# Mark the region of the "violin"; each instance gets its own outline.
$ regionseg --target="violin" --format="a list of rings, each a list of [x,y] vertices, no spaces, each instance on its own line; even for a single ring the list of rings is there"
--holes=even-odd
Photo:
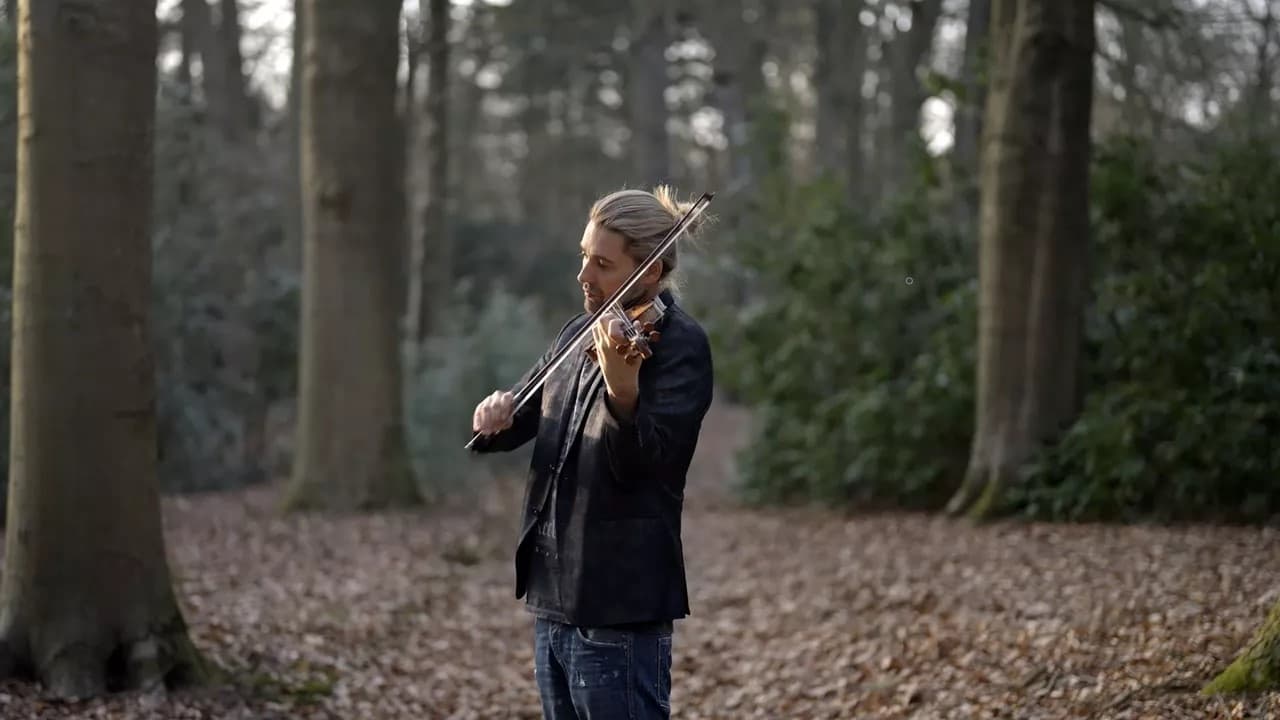
[[[637,360],[650,358],[652,354],[652,345],[659,341],[661,334],[655,327],[665,312],[666,306],[660,298],[656,296],[651,299],[635,304],[623,311],[619,310],[617,303],[612,304],[607,312],[616,318],[621,319],[625,339],[614,345],[615,351],[622,355],[627,365],[634,365]],[[587,344],[585,351],[593,362],[599,362],[594,344]]]

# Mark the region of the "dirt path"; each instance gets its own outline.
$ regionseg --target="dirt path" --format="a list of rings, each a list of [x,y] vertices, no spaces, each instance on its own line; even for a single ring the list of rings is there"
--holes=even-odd
[[[980,529],[925,515],[848,518],[812,511],[754,512],[734,508],[720,488],[728,475],[727,452],[739,434],[719,423],[702,444],[685,523],[694,615],[677,626],[673,702],[675,718],[1178,718],[1280,717],[1280,696],[1273,694],[1241,702],[1201,699],[1194,690],[1238,650],[1280,589],[1280,557],[1275,530],[1210,528],[1180,529],[999,525]],[[213,660],[235,671],[241,686],[152,700],[131,696],[74,704],[41,702],[30,685],[0,683],[0,718],[538,718],[529,619],[511,593],[510,540],[514,485],[474,510],[444,508],[428,513],[339,518],[273,516],[274,490],[168,499],[165,504],[169,544],[192,634]],[[742,423],[741,413],[717,407],[715,421]]]

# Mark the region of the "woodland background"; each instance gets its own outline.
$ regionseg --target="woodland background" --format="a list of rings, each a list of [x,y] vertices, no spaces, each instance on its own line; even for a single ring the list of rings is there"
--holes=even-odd
[[[475,402],[519,377],[578,306],[576,243],[590,202],[612,189],[671,183],[685,196],[717,192],[707,236],[683,249],[681,300],[713,338],[718,388],[688,496],[695,608],[674,672],[677,717],[1241,717],[1277,709],[1275,694],[1200,697],[1199,689],[1268,689],[1277,676],[1275,528],[1280,497],[1280,4],[1272,0],[845,0],[477,1],[161,0],[150,26],[125,4],[98,0],[30,21],[52,35],[96,32],[82,17],[118,18],[138,42],[87,50],[60,64],[34,50],[28,62],[78,89],[122,47],[148,50],[152,68],[119,75],[119,106],[148,121],[146,169],[145,200],[87,195],[18,164],[23,141],[33,168],[73,168],[95,130],[121,123],[112,96],[54,92],[55,80],[27,79],[36,112],[73,117],[65,135],[23,132],[20,3],[7,2],[0,32],[0,351],[8,511],[6,547],[30,527],[82,572],[62,581],[70,609],[29,613],[40,563],[6,556],[0,668],[29,680],[7,682],[0,703],[16,712],[137,717],[185,705],[192,717],[536,717],[521,610],[507,595],[507,553],[527,451],[476,459],[463,450]],[[154,427],[134,439],[137,465],[116,465],[110,442],[37,443],[18,426],[96,428],[79,407],[119,370],[36,283],[22,296],[23,276],[146,291],[146,352],[154,368]],[[146,574],[174,597],[107,603],[162,619],[138,637],[92,607],[134,576],[83,538],[116,536],[142,556],[171,558]],[[106,259],[121,227],[52,239],[53,216],[109,217],[114,203],[148,223],[129,275]],[[93,659],[60,666],[68,618],[88,616],[125,639],[83,641]],[[27,336],[80,356],[41,376],[8,348]],[[153,692],[187,678],[182,669],[223,681],[218,692],[162,701]],[[161,637],[159,670],[121,669],[119,653]],[[85,497],[109,498],[119,517],[82,526]],[[142,685],[154,694],[71,701]],[[799,564],[784,548],[819,548]],[[762,576],[782,583],[758,597]]]

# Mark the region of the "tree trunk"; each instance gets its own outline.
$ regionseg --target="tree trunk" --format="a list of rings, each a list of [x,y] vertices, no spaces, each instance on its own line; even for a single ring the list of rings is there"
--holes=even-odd
[[[1202,690],[1204,695],[1265,691],[1280,689],[1280,601],[1272,608],[1250,644],[1228,667]]]
[[[296,461],[285,501],[285,508],[365,509],[415,503],[419,498],[407,459],[403,424],[398,331],[400,312],[398,285],[402,219],[396,217],[395,184],[400,182],[393,157],[398,120],[396,111],[399,1],[393,0],[306,0],[301,134],[304,234],[304,279],[301,326],[299,416]]]
[[[414,166],[413,149],[413,135],[418,126],[417,95],[418,71],[425,42],[423,34],[426,19],[415,16],[412,20],[402,15],[407,70],[404,83],[397,89],[397,134],[395,141],[401,150],[395,154],[397,182],[396,211],[403,224],[396,232],[406,243],[399,250],[401,260],[397,263],[401,270],[397,286],[403,290],[406,301],[412,290],[415,273],[412,267],[414,228],[412,220],[411,185]],[[415,335],[408,321],[405,302],[401,302],[402,323],[400,331],[401,343],[411,342]],[[417,362],[410,362],[405,368],[414,368]]]
[[[840,131],[844,124],[847,83],[842,82],[850,68],[842,67],[838,53],[849,39],[844,27],[851,14],[853,23],[857,22],[857,10],[842,12],[838,0],[815,0],[812,7],[816,57],[814,63],[813,79],[816,101],[815,124],[814,161],[816,175],[838,177],[848,164],[843,161],[845,140]]]
[[[290,73],[290,82],[287,100],[288,126],[288,161],[289,173],[284,208],[286,215],[283,222],[285,239],[288,256],[291,261],[300,257],[301,251],[302,218],[300,157],[301,93],[303,58],[303,37],[305,26],[305,0],[293,0],[294,20],[292,31],[292,55]]]
[[[964,227],[973,231],[977,228],[980,185],[978,181],[979,165],[979,143],[981,135],[981,116],[986,96],[986,85],[983,79],[990,55],[988,46],[990,15],[990,0],[970,0],[967,16],[964,52],[961,74],[963,97],[956,112],[953,162],[961,221]]]
[[[217,100],[224,106],[217,112],[223,123],[222,131],[227,139],[236,143],[243,142],[253,127],[253,115],[243,67],[243,57],[240,46],[241,36],[238,7],[238,0],[220,0],[220,10],[217,31],[219,48],[216,59],[225,66],[222,72],[224,96]]]
[[[847,175],[847,196],[850,203],[856,207],[863,204],[868,183],[869,167],[864,146],[864,137],[866,106],[863,95],[863,84],[867,66],[868,30],[861,24],[859,16],[864,4],[859,3],[845,10],[843,20],[845,29],[844,60],[846,68],[843,81],[846,102],[843,107],[845,132],[845,152],[844,159]]]
[[[909,184],[911,161],[921,144],[919,132],[921,106],[926,96],[925,90],[918,74],[921,64],[928,58],[941,9],[941,0],[912,0],[910,7],[911,26],[906,32],[898,31],[889,47],[889,62],[891,73],[891,99],[888,130],[891,141],[887,149],[887,181],[883,186],[886,197]]]
[[[632,185],[650,186],[671,181],[670,144],[666,127],[668,116],[665,93],[668,82],[665,52],[669,41],[666,3],[649,1],[634,2],[633,23],[634,41],[629,51],[628,90],[627,101],[631,132]]]
[[[201,86],[203,90],[203,99],[215,127],[222,128],[225,122],[219,114],[228,106],[222,100],[226,94],[226,61],[220,54],[223,47],[219,41],[208,0],[182,0],[182,22],[185,29],[190,35],[201,61]]]
[[[768,100],[762,67],[768,55],[770,22],[774,14],[772,3],[759,2],[749,9],[755,11],[750,20],[745,16],[745,8],[736,3],[731,5],[709,2],[702,6],[707,21],[704,25],[715,54],[710,102],[724,115],[724,131],[727,141],[730,173],[729,186],[739,186],[747,195],[755,184],[756,164],[752,155],[752,118],[757,117]]]
[[[59,697],[90,697],[115,689],[172,686],[199,679],[201,665],[176,602],[164,548],[157,482],[156,388],[150,342],[152,141],[155,109],[157,26],[155,3],[82,0],[75,2],[23,2],[19,9],[19,145],[16,231],[12,488],[0,606],[0,672],[37,678]]]
[[[428,58],[428,89],[425,101],[427,177],[427,185],[423,203],[421,232],[413,239],[412,246],[407,323],[411,348],[411,368],[416,368],[417,349],[432,330],[432,315],[449,294],[448,280],[452,275],[452,250],[446,210],[448,199],[448,162],[449,70],[450,56],[448,39],[449,25],[449,0],[422,0],[420,13],[428,20],[427,54]]]
[[[548,224],[548,187],[550,179],[546,176],[552,165],[544,160],[549,153],[552,140],[549,133],[550,105],[548,83],[543,80],[547,75],[543,53],[530,53],[521,64],[522,86],[526,101],[518,119],[524,139],[526,152],[519,167],[518,191],[521,222],[536,228],[543,228]],[[464,83],[466,96],[475,97],[476,92],[474,83]],[[474,118],[473,104],[469,103],[461,109]],[[459,126],[469,133],[475,130],[475,123]]]
[[[997,0],[993,4],[992,36],[995,54],[983,133],[980,253],[980,285],[976,425],[969,465],[962,487],[947,506],[950,513],[967,512],[976,519],[998,512],[1004,490],[1014,483],[1022,465],[1042,442],[1052,441],[1078,413],[1079,400],[1077,375],[1081,341],[1088,225],[1089,128],[1092,100],[1093,0]]]
[[[1277,15],[1273,9],[1271,0],[1264,0],[1262,14],[1258,17],[1249,12],[1258,27],[1260,38],[1255,48],[1256,64],[1256,79],[1251,94],[1251,105],[1248,109],[1248,123],[1249,133],[1252,137],[1260,139],[1270,133],[1274,115],[1272,93],[1275,84],[1273,78],[1274,73],[1271,46],[1277,30]]]

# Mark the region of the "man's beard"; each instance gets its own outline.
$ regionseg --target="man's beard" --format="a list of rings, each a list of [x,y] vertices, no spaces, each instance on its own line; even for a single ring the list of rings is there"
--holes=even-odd
[[[586,312],[591,313],[595,313],[605,301],[608,296],[602,293],[598,293],[592,288],[590,296],[587,290],[584,290],[584,299],[583,306]],[[625,308],[630,304],[644,297],[646,290],[644,287],[636,286],[621,300],[620,304]]]

